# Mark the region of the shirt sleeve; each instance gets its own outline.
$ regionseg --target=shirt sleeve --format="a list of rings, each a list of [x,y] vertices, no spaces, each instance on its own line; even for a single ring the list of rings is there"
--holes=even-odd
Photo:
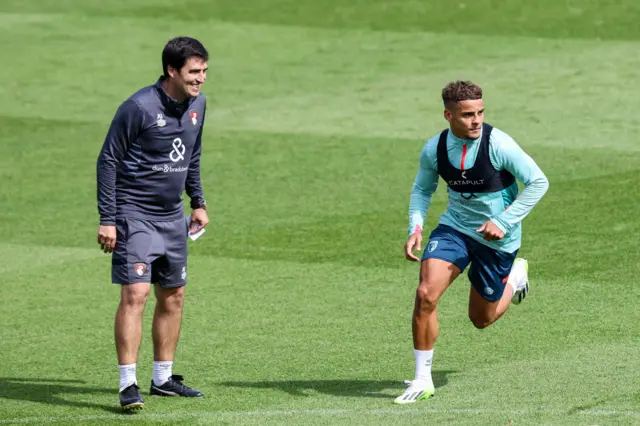
[[[409,207],[409,226],[408,233],[411,235],[416,232],[421,232],[423,228],[432,196],[437,188],[439,177],[438,173],[428,155],[426,144],[420,155],[420,165],[411,192]]]
[[[201,125],[192,153],[187,174],[185,189],[187,194],[191,200],[191,208],[201,205],[204,201],[203,191],[201,181],[200,162],[202,147],[202,135],[205,123],[206,107],[206,103],[203,110]]]
[[[143,127],[144,115],[135,100],[128,99],[119,107],[113,119],[97,160],[97,202],[101,225],[115,225],[116,217],[116,177],[118,165],[132,144],[137,138]]]
[[[508,233],[513,227],[524,219],[547,192],[549,185],[548,179],[533,159],[511,138],[502,133],[498,144],[492,148],[492,162],[497,170],[507,170],[518,180],[526,186],[512,204],[500,214],[491,220],[504,232]]]

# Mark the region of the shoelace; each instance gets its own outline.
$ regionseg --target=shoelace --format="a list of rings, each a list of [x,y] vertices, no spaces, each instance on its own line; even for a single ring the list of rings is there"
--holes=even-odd
[[[414,392],[418,390],[424,390],[424,388],[422,387],[414,387],[414,381],[416,380],[404,380],[404,384],[407,386],[405,390],[405,393],[411,390],[411,392]]]
[[[173,381],[179,382],[181,383],[184,379],[185,378],[181,375],[174,375],[170,376],[170,379],[175,380]]]
[[[135,395],[139,389],[139,386],[135,384],[134,384],[130,386],[124,391],[124,395],[129,397]]]
[[[171,380],[177,384],[181,389],[183,391],[187,388],[182,382],[184,379],[185,378],[181,375],[173,375],[170,377],[170,381]]]

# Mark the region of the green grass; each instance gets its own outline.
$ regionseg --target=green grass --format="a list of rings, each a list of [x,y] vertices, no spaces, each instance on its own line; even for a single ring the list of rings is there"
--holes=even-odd
[[[636,1],[549,1],[532,2],[358,1],[174,1],[116,0],[108,2],[4,0],[0,5],[0,97],[0,272],[3,277],[1,304],[0,423],[79,423],[310,424],[634,424],[640,420],[639,372],[640,319],[636,236],[640,230],[636,212],[640,122],[634,83],[640,62],[640,12]],[[96,245],[95,160],[116,107],[133,91],[156,80],[161,71],[159,54],[166,40],[179,33],[201,38],[212,54],[206,91],[209,103],[202,164],[204,185],[213,220],[205,236],[190,245],[190,280],[175,370],[208,395],[203,401],[155,399],[146,396],[152,365],[150,330],[152,307],[147,308],[138,374],[147,403],[144,413],[123,417],[117,405],[117,372],[112,328],[119,288],[109,283],[110,261]],[[550,191],[525,221],[522,254],[530,259],[533,290],[528,299],[487,330],[475,330],[466,316],[468,281],[461,277],[445,295],[440,306],[441,333],[435,353],[436,398],[406,408],[390,403],[414,372],[409,323],[418,270],[401,257],[407,226],[408,197],[423,142],[445,126],[438,94],[446,82],[458,78],[471,78],[484,87],[488,121],[508,132],[534,157],[550,179]],[[427,229],[434,227],[446,203],[442,184],[429,211]]]

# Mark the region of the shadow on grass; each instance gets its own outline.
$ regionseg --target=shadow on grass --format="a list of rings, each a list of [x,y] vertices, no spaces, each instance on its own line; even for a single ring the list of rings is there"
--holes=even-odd
[[[60,406],[100,409],[113,413],[123,413],[118,405],[105,405],[87,402],[67,400],[64,395],[80,394],[84,395],[101,394],[109,394],[114,397],[117,404],[117,394],[115,389],[96,388],[83,386],[86,382],[78,380],[58,379],[41,379],[9,377],[0,377],[0,399],[27,401]]]
[[[223,382],[220,385],[231,387],[238,387],[258,389],[278,389],[291,395],[296,396],[310,396],[315,392],[334,396],[345,397],[388,398],[400,393],[406,388],[402,381],[393,381],[385,380],[381,381],[371,380],[305,380],[301,381],[291,380],[285,380],[283,381],[233,382],[235,381]],[[432,375],[436,389],[446,385],[448,381],[446,376],[456,371],[434,371]]]

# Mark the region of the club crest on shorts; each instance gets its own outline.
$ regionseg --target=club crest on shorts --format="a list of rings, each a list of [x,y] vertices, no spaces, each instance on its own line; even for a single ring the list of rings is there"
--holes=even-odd
[[[143,276],[146,271],[147,267],[145,263],[136,263],[133,265],[136,275],[141,276]]]
[[[182,280],[186,279],[187,274],[186,270],[186,266],[183,266],[181,274],[181,278]]]
[[[489,287],[485,287],[484,289],[484,293],[488,295],[489,296],[491,296],[494,292],[494,290],[493,289]]]
[[[196,126],[198,122],[198,112],[194,110],[191,110],[189,113],[190,118],[193,125],[194,126]]]
[[[428,252],[432,252],[436,249],[438,245],[438,241],[436,240],[432,241],[430,241],[427,248]]]

